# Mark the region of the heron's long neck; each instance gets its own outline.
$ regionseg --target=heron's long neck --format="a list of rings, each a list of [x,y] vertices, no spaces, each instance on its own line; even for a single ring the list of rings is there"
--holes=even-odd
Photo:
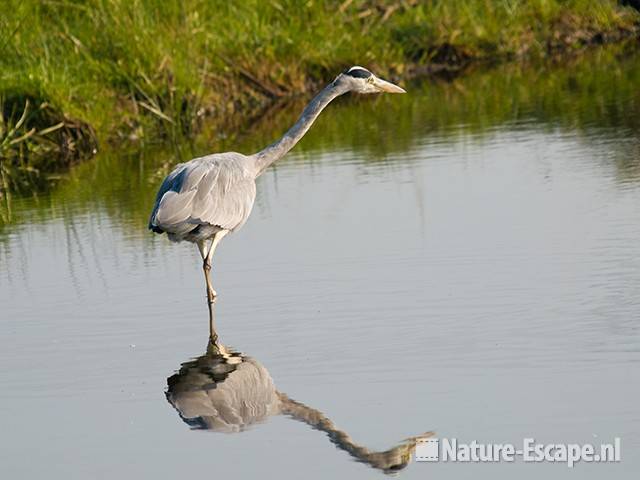
[[[284,135],[281,139],[275,142],[253,156],[255,160],[256,176],[260,175],[266,168],[281,158],[295,146],[298,142],[306,133],[322,111],[332,100],[348,91],[345,87],[331,83],[326,87],[317,95],[313,99],[305,108],[298,120]]]

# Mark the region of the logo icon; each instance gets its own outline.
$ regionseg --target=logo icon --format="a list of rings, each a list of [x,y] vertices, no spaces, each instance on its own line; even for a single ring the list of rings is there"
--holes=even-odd
[[[428,438],[430,439],[418,439],[416,444],[415,457],[415,461],[426,462],[437,462],[439,458],[439,439]]]

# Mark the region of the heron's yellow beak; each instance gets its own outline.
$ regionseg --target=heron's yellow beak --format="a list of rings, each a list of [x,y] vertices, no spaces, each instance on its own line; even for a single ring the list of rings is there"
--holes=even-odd
[[[376,77],[373,83],[375,87],[377,87],[381,92],[392,93],[407,93],[404,89],[390,82],[381,79]]]

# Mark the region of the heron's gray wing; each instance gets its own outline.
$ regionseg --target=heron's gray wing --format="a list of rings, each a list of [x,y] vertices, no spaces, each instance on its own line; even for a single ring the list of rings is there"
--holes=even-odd
[[[199,225],[211,225],[230,230],[238,229],[246,220],[250,213],[255,197],[255,183],[242,166],[235,159],[224,157],[214,159],[196,159],[177,168],[169,175],[161,187],[151,219],[150,226],[178,235],[184,235]]]
[[[171,173],[166,177],[158,190],[148,225],[149,229],[154,230],[157,226],[154,222],[160,203],[165,194],[170,191],[180,191],[185,174],[185,163],[180,163],[174,167]]]
[[[236,168],[234,164],[221,163],[219,167],[211,170],[202,178],[193,201],[191,217],[199,223],[213,225],[230,230],[236,229],[244,224],[252,209],[256,193],[255,181],[247,175],[244,169]]]

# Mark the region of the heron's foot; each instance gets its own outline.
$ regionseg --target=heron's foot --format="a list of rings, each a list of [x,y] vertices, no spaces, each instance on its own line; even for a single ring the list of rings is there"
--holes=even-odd
[[[213,352],[211,353],[219,354],[220,352],[220,348],[218,336],[216,333],[211,333],[213,334],[210,334],[207,350]]]

